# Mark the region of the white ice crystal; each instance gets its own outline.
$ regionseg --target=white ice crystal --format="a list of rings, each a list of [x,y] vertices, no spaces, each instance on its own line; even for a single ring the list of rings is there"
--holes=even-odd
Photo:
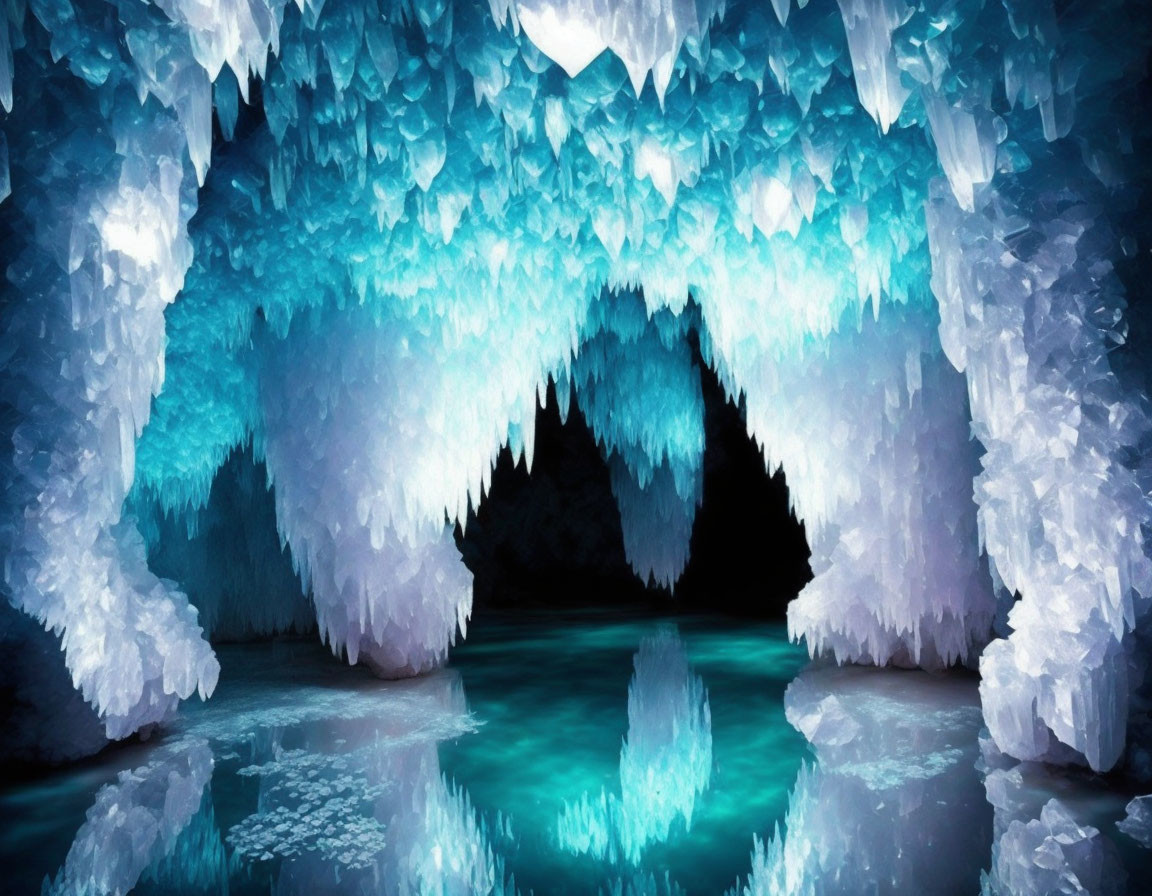
[[[1133,799],[1127,804],[1125,818],[1116,825],[1118,829],[1147,848],[1152,848],[1152,795],[1144,795]]]

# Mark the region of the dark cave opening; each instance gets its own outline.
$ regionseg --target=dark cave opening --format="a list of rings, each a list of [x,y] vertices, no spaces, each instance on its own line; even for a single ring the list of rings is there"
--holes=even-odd
[[[790,511],[784,472],[768,475],[759,449],[747,433],[741,408],[728,399],[714,372],[698,358],[704,399],[706,440],[702,499],[693,527],[689,563],[672,591],[644,585],[626,562],[619,514],[611,491],[608,467],[583,416],[573,407],[566,421],[561,420],[554,384],[549,384],[546,406],[537,410],[535,459],[531,473],[505,449],[501,451],[489,490],[477,511],[470,511],[466,527],[456,526],[456,542],[474,577],[474,614],[517,608],[628,608],[666,613],[705,611],[766,618],[782,618],[788,603],[811,577],[804,528]]]

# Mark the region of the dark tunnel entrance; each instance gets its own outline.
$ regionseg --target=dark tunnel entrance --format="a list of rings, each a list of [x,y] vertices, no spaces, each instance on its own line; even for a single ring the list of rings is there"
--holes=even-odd
[[[574,402],[566,421],[561,420],[554,383],[549,383],[546,407],[537,410],[535,455],[531,474],[506,448],[501,451],[490,487],[478,511],[470,511],[466,528],[456,525],[456,542],[474,577],[474,616],[482,617],[485,611],[519,608],[629,608],[667,613],[706,611],[761,618],[783,618],[787,604],[811,578],[804,527],[790,511],[784,473],[767,474],[759,449],[747,434],[741,409],[728,399],[715,373],[699,358],[705,411],[705,448],[702,499],[693,526],[689,562],[673,591],[643,584],[626,561],[619,513],[611,490],[609,470],[591,431]]]

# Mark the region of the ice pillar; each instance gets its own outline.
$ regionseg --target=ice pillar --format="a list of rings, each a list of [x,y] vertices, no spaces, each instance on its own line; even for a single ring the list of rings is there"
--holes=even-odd
[[[975,485],[981,540],[1004,588],[1021,596],[1008,617],[1012,635],[989,646],[981,660],[983,702],[989,728],[1001,749],[1020,759],[1067,758],[1066,744],[1098,770],[1111,769],[1123,751],[1130,689],[1127,650],[1135,623],[1147,610],[1152,580],[1143,531],[1149,517],[1147,471],[1132,449],[1149,435],[1149,420],[1137,396],[1126,394],[1110,367],[1108,352],[1124,340],[1121,287],[1107,258],[1112,235],[1087,197],[1070,187],[1059,192],[1039,191],[1025,209],[994,193],[977,211],[965,212],[943,184],[937,184],[927,209],[933,263],[932,286],[939,302],[941,340],[951,362],[965,373],[975,432],[986,449]]]

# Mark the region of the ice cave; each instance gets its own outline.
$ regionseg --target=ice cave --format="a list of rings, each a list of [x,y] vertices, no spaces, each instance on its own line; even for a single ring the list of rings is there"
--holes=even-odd
[[[0,890],[17,894],[731,894],[1145,894],[1152,884],[1152,5],[1133,0],[0,0],[0,863]]]

